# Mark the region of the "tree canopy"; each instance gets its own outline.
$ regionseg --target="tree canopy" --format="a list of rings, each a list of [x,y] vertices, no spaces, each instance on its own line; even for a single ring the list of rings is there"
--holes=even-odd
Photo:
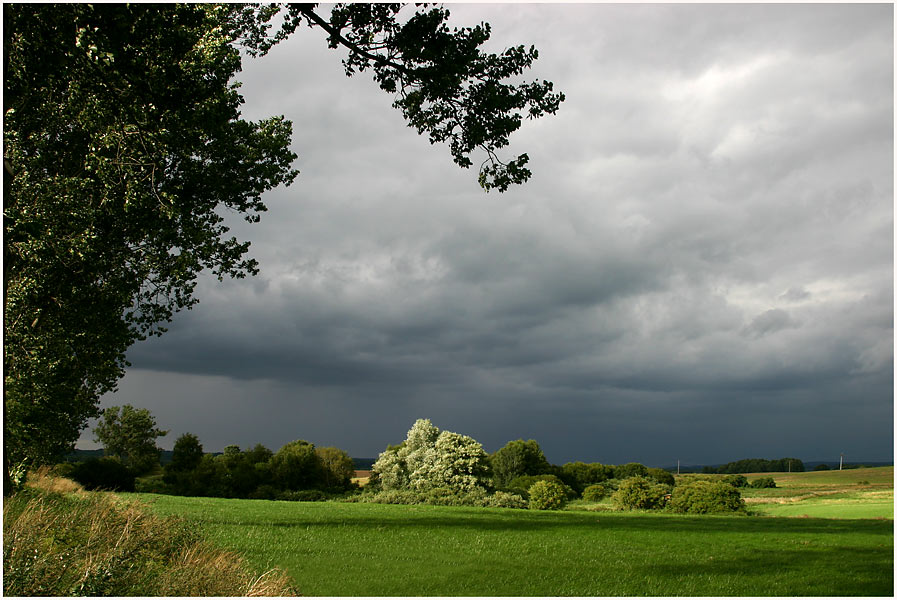
[[[259,56],[303,25],[325,31],[330,46],[347,48],[346,75],[369,70],[410,124],[433,143],[445,142],[459,167],[472,167],[472,151],[486,154],[478,175],[482,188],[503,190],[530,177],[526,153],[506,162],[497,156],[524,119],[554,113],[563,99],[550,82],[512,83],[539,56],[534,48],[513,47],[498,55],[479,50],[490,35],[489,25],[449,29],[447,9],[419,7],[408,17],[399,5],[339,4],[324,18],[315,5],[109,4],[4,4],[4,167],[5,463],[48,460],[71,448],[90,417],[96,416],[99,396],[113,390],[126,369],[126,350],[138,340],[163,333],[173,314],[199,302],[193,293],[199,273],[207,269],[219,278],[257,274],[259,265],[247,255],[249,244],[229,236],[221,212],[232,211],[255,223],[266,209],[261,197],[265,191],[294,181],[291,123],[280,115],[254,122],[240,118],[241,95],[233,78],[241,69],[242,51]]]

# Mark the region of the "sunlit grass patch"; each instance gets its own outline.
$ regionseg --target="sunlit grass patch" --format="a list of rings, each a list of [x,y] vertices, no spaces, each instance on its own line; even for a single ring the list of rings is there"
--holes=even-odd
[[[361,504],[328,502],[310,503],[163,497],[156,496],[151,506],[161,514],[181,514],[221,544],[247,557],[258,568],[274,565],[284,568],[308,595],[347,596],[459,595],[464,596],[700,596],[893,595],[893,530],[889,522],[869,520],[787,519],[740,516],[684,516],[643,512],[622,513],[575,510],[546,512],[509,509]]]

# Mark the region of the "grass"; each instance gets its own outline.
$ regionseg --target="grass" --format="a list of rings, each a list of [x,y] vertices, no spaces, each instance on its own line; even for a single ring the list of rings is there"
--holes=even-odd
[[[85,491],[71,481],[49,477],[45,471],[29,477],[28,487],[3,500],[3,591],[5,596],[257,596],[288,595],[293,592],[287,575],[274,569],[257,576],[236,553],[215,547],[182,521],[153,514],[137,503],[124,501],[115,495]]]
[[[347,596],[710,596],[893,596],[893,523],[887,520],[790,519],[737,516],[680,516],[665,514],[573,511],[545,512],[505,509],[334,503],[297,503],[255,500],[207,499],[141,495],[159,515],[181,515],[219,544],[246,557],[258,571],[277,566],[286,570],[304,595]]]
[[[764,489],[744,489],[743,494],[750,510],[762,514],[776,516],[838,518],[881,518],[894,519],[894,490],[893,466],[837,471],[819,471],[799,473],[749,474],[749,480],[766,475],[775,478],[777,487]]]

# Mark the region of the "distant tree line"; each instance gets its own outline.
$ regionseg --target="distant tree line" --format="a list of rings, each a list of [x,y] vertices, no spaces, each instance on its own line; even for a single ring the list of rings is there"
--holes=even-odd
[[[751,473],[772,472],[803,472],[805,469],[803,462],[799,459],[793,458],[781,458],[776,460],[762,459],[744,459],[714,467],[710,466],[703,467],[702,473],[714,474],[712,473],[723,474]]]
[[[261,444],[245,450],[233,445],[225,447],[223,453],[205,453],[197,436],[191,433],[182,434],[175,442],[170,461],[162,467],[160,463],[161,449],[156,446],[156,438],[168,433],[156,427],[155,420],[147,410],[126,406],[107,408],[94,431],[96,438],[104,447],[104,456],[60,466],[60,474],[68,476],[90,489],[148,492],[192,496],[304,500],[317,500],[353,489],[354,463],[348,453],[336,447],[318,447],[304,440],[291,441],[275,453]]]

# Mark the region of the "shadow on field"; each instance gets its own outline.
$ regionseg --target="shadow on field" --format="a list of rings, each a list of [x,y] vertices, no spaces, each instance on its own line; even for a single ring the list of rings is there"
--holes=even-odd
[[[296,515],[296,519],[273,519],[264,523],[273,527],[296,528],[356,527],[380,529],[400,528],[451,529],[487,531],[559,531],[589,527],[626,532],[680,531],[684,534],[716,534],[726,532],[785,535],[815,534],[893,535],[893,522],[889,520],[845,520],[806,518],[802,519],[740,516],[736,517],[712,516],[630,515],[562,512],[558,513],[539,513],[523,511],[493,515],[484,510],[468,511],[460,510],[446,511],[437,515],[430,511],[424,514],[409,510],[407,514],[392,514],[387,519],[370,514],[362,516],[332,515],[310,518],[308,514]]]
[[[689,564],[680,561],[665,563],[655,563],[644,569],[645,575],[668,577],[672,579],[688,577],[706,579],[713,578],[754,576],[761,574],[769,578],[769,588],[766,595],[777,595],[779,584],[785,584],[791,574],[804,580],[804,594],[814,596],[848,596],[857,595],[857,589],[863,589],[863,595],[879,596],[893,596],[893,574],[892,563],[887,554],[871,555],[868,550],[841,546],[830,546],[822,547],[810,544],[793,550],[778,549],[773,552],[757,552],[751,555],[741,554],[736,558],[711,559]],[[807,565],[820,574],[829,574],[843,571],[844,565],[850,565],[849,576],[844,578],[822,577],[806,580]]]

